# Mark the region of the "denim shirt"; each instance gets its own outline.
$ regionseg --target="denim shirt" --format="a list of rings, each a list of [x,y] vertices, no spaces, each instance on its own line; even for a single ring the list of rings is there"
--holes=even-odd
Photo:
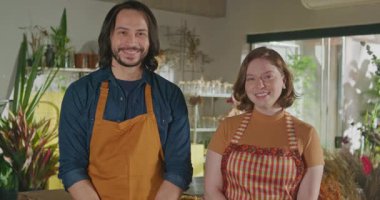
[[[190,133],[188,117],[188,113],[184,97],[180,89],[174,84],[156,74],[145,69],[142,76],[142,80],[137,87],[127,94],[122,89],[113,75],[110,66],[93,72],[72,83],[68,88],[66,92],[62,103],[59,127],[59,143],[60,155],[59,178],[61,178],[66,189],[78,181],[85,179],[90,179],[87,171],[89,163],[90,144],[101,83],[104,81],[109,81],[109,93],[107,98],[106,109],[103,117],[107,120],[121,122],[139,115],[146,113],[146,108],[144,96],[144,89],[146,84],[150,84],[152,89],[153,106],[158,126],[162,148],[164,153],[164,179],[174,184],[184,190],[188,189],[192,176],[192,169],[190,153]]]

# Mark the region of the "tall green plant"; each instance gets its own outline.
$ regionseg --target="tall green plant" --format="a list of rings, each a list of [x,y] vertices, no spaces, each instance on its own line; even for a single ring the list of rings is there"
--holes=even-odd
[[[39,64],[42,58],[42,46],[37,50],[36,55],[30,70],[27,70],[27,40],[25,34],[21,43],[17,58],[17,70],[14,85],[13,100],[11,104],[8,116],[0,119],[0,148],[7,159],[10,166],[1,161],[0,166],[2,167],[1,174],[0,185],[11,187],[12,174],[16,173],[20,190],[40,189],[44,187],[48,178],[55,173],[58,160],[57,156],[54,154],[57,144],[53,145],[49,144],[57,137],[56,130],[49,130],[50,124],[50,120],[43,120],[36,122],[33,120],[34,112],[43,95],[51,84],[59,69],[50,71],[44,83],[43,83],[34,94],[33,89],[39,68]],[[9,166],[13,169],[9,171]]]
[[[56,51],[55,54],[55,66],[58,67],[64,67],[66,60],[66,55],[69,50],[70,49],[66,46],[70,41],[69,37],[67,35],[67,19],[66,10],[65,8],[61,17],[60,24],[58,28],[51,27],[52,32],[51,38]]]
[[[37,51],[35,59],[30,70],[30,73],[27,73],[27,65],[26,61],[27,55],[27,40],[25,34],[18,53],[17,70],[14,85],[13,101],[9,110],[14,114],[18,113],[21,109],[24,113],[29,124],[32,122],[35,109],[41,99],[43,95],[51,84],[55,77],[59,69],[50,71],[45,81],[42,85],[37,91],[34,95],[32,94],[35,81],[37,77],[38,70],[39,64],[42,58],[43,50],[41,46]]]

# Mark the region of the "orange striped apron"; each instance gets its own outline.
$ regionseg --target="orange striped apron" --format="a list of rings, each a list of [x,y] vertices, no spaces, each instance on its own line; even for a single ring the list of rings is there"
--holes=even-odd
[[[245,131],[253,113],[247,113],[244,117],[239,127],[232,138],[229,145],[226,149],[223,155],[222,160],[223,191],[227,199],[232,200],[273,200],[296,199],[298,188],[305,171],[305,166],[302,158],[298,150],[298,146],[293,123],[291,116],[285,111],[285,116],[287,129],[289,149],[275,148],[262,148],[251,145],[239,145],[238,143]]]
[[[150,85],[145,85],[145,99],[147,113],[119,123],[103,119],[108,93],[108,82],[103,82],[101,86],[100,94],[96,112],[95,121],[90,146],[90,160],[88,169],[91,180],[98,194],[102,200],[149,200],[154,198],[163,180],[163,153],[160,141],[157,123],[153,110],[152,98]]]

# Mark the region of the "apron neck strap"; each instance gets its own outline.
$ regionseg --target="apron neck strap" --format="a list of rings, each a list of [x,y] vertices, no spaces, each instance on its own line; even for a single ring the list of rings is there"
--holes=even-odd
[[[288,140],[289,148],[293,150],[297,150],[298,148],[298,142],[297,138],[295,134],[294,121],[293,123],[292,116],[287,112],[285,112],[286,130],[287,128]]]
[[[105,109],[107,98],[108,97],[109,85],[108,81],[106,81],[101,83],[100,92],[98,101],[96,115],[96,119],[103,119],[103,116]]]
[[[230,142],[234,144],[238,144],[238,142],[243,135],[250,121],[252,114],[252,112],[248,112],[246,113],[245,113],[239,127],[238,128],[235,133],[233,137],[232,137]]]
[[[293,150],[297,150],[298,148],[298,143],[297,138],[295,134],[295,130],[293,121],[291,115],[287,112],[285,110],[285,114],[286,128],[288,140],[289,148]],[[240,125],[233,136],[230,141],[230,143],[234,144],[238,144],[239,141],[243,135],[246,129],[247,128],[253,114],[253,112],[249,112],[245,114],[244,114],[243,118],[240,124]]]
[[[153,109],[153,100],[152,96],[151,87],[149,84],[146,84],[145,87],[145,100],[147,112],[149,114],[154,114]]]

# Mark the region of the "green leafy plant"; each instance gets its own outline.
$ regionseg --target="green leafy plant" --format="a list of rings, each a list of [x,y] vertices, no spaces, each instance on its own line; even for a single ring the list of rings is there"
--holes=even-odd
[[[24,191],[32,189],[41,189],[45,188],[48,178],[56,173],[58,160],[58,155],[56,154],[57,144],[53,142],[57,137],[56,131],[49,130],[50,126],[50,120],[43,120],[36,122],[28,123],[26,117],[22,111],[19,111],[17,115],[10,114],[9,118],[0,120],[0,145],[6,157],[10,158],[12,168],[16,173],[18,180],[19,190]]]
[[[24,30],[26,35],[28,39],[28,43],[31,51],[30,54],[29,58],[27,59],[28,63],[28,65],[32,65],[33,60],[35,60],[36,54],[40,47],[44,47],[45,40],[48,38],[49,34],[47,30],[43,27],[38,25],[33,25],[35,26],[20,27],[20,29]],[[43,63],[41,62],[40,64],[42,65]]]
[[[361,41],[360,44],[365,47],[368,55],[371,56],[371,62],[376,65],[377,69],[375,73],[376,73],[376,75],[380,76],[380,60],[374,53],[371,49],[370,45],[366,43],[363,41]]]
[[[36,55],[29,73],[27,70],[26,65],[27,51],[27,40],[25,34],[23,40],[20,46],[17,63],[17,71],[14,84],[13,100],[10,106],[8,116],[0,119],[0,149],[2,150],[5,160],[12,169],[12,173],[5,171],[1,171],[2,176],[0,185],[7,187],[12,187],[12,174],[16,174],[18,182],[18,186],[20,191],[35,189],[40,189],[44,188],[48,178],[56,172],[56,166],[58,162],[58,158],[55,152],[58,144],[51,142],[57,138],[56,129],[49,129],[50,125],[50,120],[42,120],[38,121],[34,120],[34,112],[43,95],[51,84],[59,69],[51,71],[43,84],[37,90],[34,94],[33,89],[37,74],[40,61],[42,57],[42,46],[36,51]],[[14,183],[13,187],[17,187]]]
[[[371,49],[370,45],[362,41],[362,42],[359,43],[364,47],[365,47],[367,53],[370,57],[370,60],[372,64],[376,65],[376,70],[374,76],[372,76],[372,87],[367,91],[365,91],[365,94],[369,96],[369,102],[370,104],[374,104],[379,103],[380,99],[380,60],[374,53]]]
[[[362,126],[358,128],[363,138],[361,145],[361,149],[360,155],[364,154],[369,156],[372,162],[376,165],[380,162],[380,126],[378,126],[378,117],[380,113],[380,105],[376,104],[373,109],[367,111],[364,117],[364,120]]]
[[[311,57],[307,56],[297,55],[288,55],[289,62],[289,66],[292,71],[294,78],[294,82],[300,82],[305,90],[311,89],[313,87],[316,80],[316,65],[314,61]]]
[[[17,191],[18,185],[17,177],[13,170],[12,169],[10,164],[6,161],[2,151],[2,149],[0,149],[0,195],[1,199],[13,200],[17,200]]]
[[[296,91],[300,98],[294,102],[294,106],[291,108],[298,116],[302,116],[303,120],[312,121],[315,115],[314,109],[317,105],[317,101],[315,89],[317,82],[316,83],[317,71],[317,66],[313,58],[309,56],[299,55],[287,55],[288,61],[288,65],[293,75],[294,79],[294,86]]]
[[[26,118],[29,123],[32,122],[35,109],[40,100],[54,79],[59,69],[50,71],[45,81],[41,87],[37,90],[36,94],[32,95],[33,89],[34,84],[37,77],[38,69],[40,61],[42,58],[42,46],[37,50],[35,60],[34,60],[29,74],[27,75],[26,63],[27,45],[27,40],[24,34],[23,40],[21,44],[18,56],[17,69],[14,85],[13,100],[10,108],[12,113],[18,113],[19,110],[22,110],[25,114]]]
[[[67,35],[67,19],[66,10],[65,8],[61,17],[60,24],[58,28],[51,27],[52,35],[51,33],[51,38],[53,45],[55,48],[55,60],[54,62],[56,67],[64,67],[65,65],[67,54],[70,50],[71,49],[67,46],[70,41],[69,37]]]
[[[2,188],[8,190],[16,188],[17,181],[13,178],[11,177],[15,177],[14,171],[13,171],[11,166],[9,162],[7,162],[5,157],[4,156],[3,151],[4,150],[0,149],[0,188]]]
[[[370,45],[364,42],[359,42],[365,49],[367,53],[370,57],[370,60],[372,64],[376,65],[376,70],[374,75],[372,78],[372,88],[365,92],[365,94],[370,95],[369,107],[364,113],[362,124],[359,129],[363,138],[361,145],[361,150],[360,154],[364,154],[368,155],[372,162],[377,166],[380,162],[380,126],[379,126],[380,108],[380,60],[371,49]]]

